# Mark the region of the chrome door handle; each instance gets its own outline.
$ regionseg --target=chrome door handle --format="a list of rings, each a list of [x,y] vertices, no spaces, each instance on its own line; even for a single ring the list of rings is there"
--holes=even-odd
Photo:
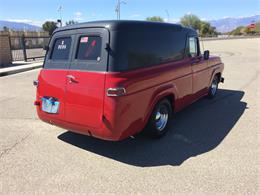
[[[75,83],[79,83],[78,82],[75,76],[71,75],[69,75],[65,76],[69,79],[69,83],[73,83],[71,82]]]
[[[76,78],[72,75],[67,75],[67,78],[70,79],[74,79]]]

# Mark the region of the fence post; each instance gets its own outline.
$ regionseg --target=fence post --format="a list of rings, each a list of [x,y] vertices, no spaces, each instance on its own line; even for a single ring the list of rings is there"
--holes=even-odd
[[[23,53],[24,57],[24,60],[27,61],[26,47],[26,44],[24,35],[23,34],[21,38],[22,44]]]
[[[3,66],[8,65],[12,63],[11,50],[9,42],[9,33],[7,32],[1,32],[0,30],[0,67],[5,67]]]
[[[10,49],[11,55],[11,60],[13,63],[13,56],[12,51],[11,38],[10,33],[8,36]]]

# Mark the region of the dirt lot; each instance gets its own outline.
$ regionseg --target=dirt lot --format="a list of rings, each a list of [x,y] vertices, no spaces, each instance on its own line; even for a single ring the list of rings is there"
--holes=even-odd
[[[102,193],[127,194],[131,193],[149,194],[153,193],[170,194],[259,194],[259,166],[260,98],[260,39],[244,39],[240,40],[207,41],[203,44],[213,53],[221,56],[226,66],[224,74],[225,82],[221,87],[216,99],[212,100],[204,98],[176,115],[171,125],[172,129],[165,137],[159,140],[153,140],[140,136],[120,142],[108,142],[68,132],[62,129],[41,122],[37,118],[33,104],[35,92],[32,82],[37,76],[38,70],[0,78],[0,194],[77,194],[81,193],[90,194]]]

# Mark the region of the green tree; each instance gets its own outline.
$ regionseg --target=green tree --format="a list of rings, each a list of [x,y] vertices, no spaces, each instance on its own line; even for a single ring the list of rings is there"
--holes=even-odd
[[[160,22],[164,22],[163,18],[162,18],[159,16],[152,16],[154,17],[149,17],[145,19],[148,21]]]
[[[245,28],[246,27],[240,26],[238,27],[229,33],[232,35],[242,35],[243,33],[241,32],[245,31]],[[245,33],[246,33],[247,32],[245,32]]]
[[[9,28],[5,26],[3,27],[3,31],[6,31],[4,32],[9,31]]]
[[[57,27],[57,23],[52,21],[46,21],[42,26],[43,30],[49,32],[49,35],[51,35]]]
[[[214,36],[218,35],[218,31],[217,33],[216,28],[211,26],[210,23],[204,21],[200,21],[200,26],[199,28],[200,36]]]
[[[183,26],[190,27],[194,29],[199,31],[200,36],[215,36],[219,33],[216,30],[216,28],[211,26],[210,23],[203,21],[202,21],[195,15],[191,14],[187,14],[182,17],[180,22]]]
[[[180,23],[184,26],[194,28],[195,30],[199,30],[200,28],[201,20],[195,15],[191,14],[187,14],[185,15],[181,18]]]
[[[252,35],[256,34],[256,31],[255,30],[248,27],[245,27],[244,32],[245,33],[248,35]]]
[[[79,23],[77,21],[71,20],[69,21],[66,22],[67,27],[69,25],[73,25]]]

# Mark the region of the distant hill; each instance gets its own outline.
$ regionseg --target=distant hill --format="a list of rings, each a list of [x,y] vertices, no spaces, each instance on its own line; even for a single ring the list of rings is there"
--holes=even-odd
[[[31,31],[42,31],[42,28],[37,26],[24,23],[13,22],[0,20],[0,30],[3,30],[4,27],[6,27],[10,29],[20,31],[24,30]]]
[[[253,22],[260,22],[260,15],[253,15],[255,16],[244,17],[232,18],[232,17],[215,20],[208,21],[212,26],[216,27],[217,31],[222,32],[222,33],[229,32],[235,29],[240,26],[246,26],[252,23]]]

